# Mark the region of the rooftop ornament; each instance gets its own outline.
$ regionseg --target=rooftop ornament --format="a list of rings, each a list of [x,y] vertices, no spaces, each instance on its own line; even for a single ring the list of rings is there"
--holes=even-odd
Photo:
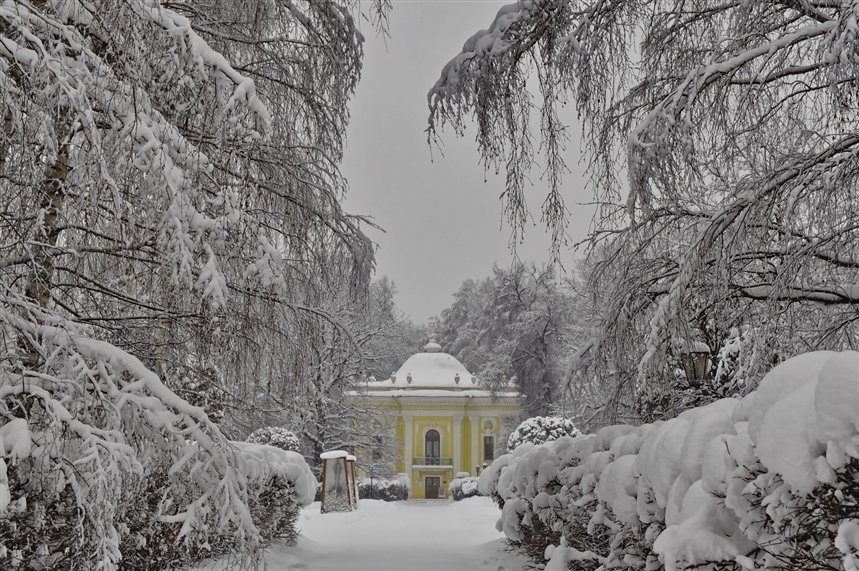
[[[424,352],[433,353],[437,353],[441,352],[441,346],[437,342],[433,335],[431,336],[429,341],[424,347]]]

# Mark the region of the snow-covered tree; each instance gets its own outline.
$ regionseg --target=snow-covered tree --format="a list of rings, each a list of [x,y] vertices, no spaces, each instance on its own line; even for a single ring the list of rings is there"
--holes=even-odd
[[[499,388],[514,378],[525,399],[524,408],[531,415],[545,414],[558,399],[560,382],[564,377],[566,348],[571,342],[575,317],[572,312],[573,300],[564,283],[559,283],[554,270],[518,263],[507,269],[494,267],[492,277],[479,282],[467,280],[454,295],[454,304],[442,312],[441,337],[448,351],[473,370],[487,388]]]
[[[264,427],[256,430],[247,437],[246,441],[250,443],[263,444],[276,447],[288,451],[300,451],[300,443],[298,437],[291,431],[284,427],[274,427]]]
[[[33,540],[2,547],[3,557],[30,566],[107,569],[118,567],[124,546],[135,541],[124,524],[134,496],[158,483],[154,513],[165,529],[162,536],[191,550],[212,547],[217,536],[229,536],[250,554],[260,538],[248,508],[246,465],[207,413],[220,411],[235,385],[263,383],[261,378],[232,377],[269,358],[258,343],[289,331],[297,315],[314,311],[301,303],[306,291],[329,279],[346,284],[357,297],[366,290],[372,259],[372,246],[359,227],[361,220],[345,214],[338,203],[346,186],[336,166],[342,154],[349,99],[359,78],[362,36],[353,17],[358,2],[272,2],[162,3],[149,0],[36,2],[0,1],[0,343],[0,526],[14,504],[35,524]],[[53,535],[45,527],[44,506],[67,506],[50,523]],[[196,407],[167,387],[202,396]]]
[[[367,374],[379,380],[384,379],[397,370],[404,361],[420,349],[425,342],[424,331],[403,314],[396,304],[395,299],[397,291],[396,284],[385,275],[370,284],[369,302],[362,319],[364,323],[362,339],[360,341]]]
[[[258,316],[251,313],[236,321],[237,330],[228,334],[229,358],[223,365],[224,387],[220,392],[227,405],[223,429],[231,433],[244,435],[266,426],[285,426],[295,433],[300,442],[300,451],[311,465],[318,467],[321,451],[375,443],[374,437],[363,428],[373,424],[356,420],[374,413],[359,409],[359,402],[345,398],[348,391],[363,387],[363,380],[374,374],[389,375],[391,366],[396,367],[420,346],[416,339],[416,327],[401,316],[393,301],[393,284],[388,280],[377,280],[371,284],[368,296],[356,298],[345,279],[334,279],[318,283],[308,283],[301,295],[301,304],[282,305],[268,308]]]
[[[537,445],[558,439],[564,436],[579,436],[583,433],[577,428],[572,420],[562,417],[552,417],[539,416],[529,418],[518,425],[508,437],[507,449],[509,453],[523,443],[527,442]]]
[[[472,115],[477,125],[477,141],[487,167],[506,168],[505,211],[518,229],[528,220],[525,192],[531,167],[539,163],[550,190],[542,205],[543,220],[553,229],[556,250],[563,242],[567,210],[565,188],[567,127],[559,109],[572,98],[583,122],[590,185],[599,206],[591,241],[592,251],[600,254],[591,279],[602,306],[602,333],[595,342],[592,361],[648,401],[657,401],[672,391],[676,338],[689,338],[703,320],[719,327],[708,333],[722,341],[732,328],[757,323],[754,352],[776,361],[809,348],[853,346],[857,339],[854,305],[859,299],[859,237],[856,202],[859,117],[853,109],[859,83],[857,5],[849,1],[801,1],[679,2],[660,0],[526,0],[503,7],[489,27],[473,36],[447,65],[429,95],[431,138],[447,125],[460,133]],[[539,110],[540,137],[530,132],[530,110]],[[529,77],[535,77],[536,95],[528,90]],[[754,374],[757,379],[768,364],[764,360]]]

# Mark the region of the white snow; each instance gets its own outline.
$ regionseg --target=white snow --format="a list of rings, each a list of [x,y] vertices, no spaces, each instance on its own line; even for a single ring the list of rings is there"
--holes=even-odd
[[[824,449],[821,443],[816,443],[813,433],[815,421],[814,400],[815,382],[809,382],[804,386],[791,392],[772,405],[762,419],[755,444],[758,455],[762,463],[770,469],[780,474],[785,481],[797,490],[810,491],[817,483],[815,464],[815,458],[823,453]]]
[[[757,439],[758,433],[763,416],[773,404],[810,380],[815,379],[827,360],[836,353],[828,351],[819,351],[800,355],[778,365],[767,374],[755,392],[750,413],[748,431],[753,441]]]
[[[0,427],[0,456],[6,457],[14,462],[16,459],[28,457],[30,454],[32,446],[32,439],[28,423],[24,418],[14,418]]]
[[[859,558],[857,558],[857,552],[859,552],[859,523],[855,520],[845,520],[840,524],[835,542],[836,547],[844,554],[843,564],[846,571],[855,571],[859,570]]]
[[[830,441],[839,441],[848,440],[856,434],[859,408],[859,353],[850,351],[836,354],[827,361],[822,370],[815,392],[815,402],[816,416],[821,438]]]
[[[503,536],[493,527],[499,513],[492,501],[484,497],[476,497],[457,502],[387,502],[363,499],[357,511],[320,514],[318,501],[302,511],[298,524],[302,535],[294,548],[277,543],[266,551],[265,562],[269,571],[296,569],[307,571],[428,571],[520,571],[528,567],[524,558],[506,552]],[[224,569],[224,563],[203,565],[200,570],[212,571]]]

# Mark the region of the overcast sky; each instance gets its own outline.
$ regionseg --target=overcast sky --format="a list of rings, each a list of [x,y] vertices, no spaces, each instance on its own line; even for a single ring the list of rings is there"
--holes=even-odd
[[[354,101],[343,170],[351,185],[345,206],[350,213],[371,215],[386,232],[368,232],[381,249],[377,252],[377,276],[387,275],[398,285],[397,305],[419,323],[450,305],[454,292],[465,279],[489,277],[494,262],[507,267],[514,257],[508,247],[510,230],[502,221],[500,197],[504,179],[485,172],[479,164],[473,130],[460,140],[451,131],[444,137],[444,156],[432,155],[426,142],[427,92],[435,82],[444,64],[457,54],[465,40],[475,32],[489,26],[499,7],[507,3],[488,0],[394,0],[387,46],[365,22],[366,43],[363,76]],[[572,211],[570,234],[576,240],[585,236],[592,211],[576,204],[588,200],[579,170],[566,178],[567,205]],[[539,224],[539,207],[545,192],[537,185],[530,196],[537,224],[527,229],[526,242],[518,247],[519,258],[541,262],[548,259],[548,237]],[[571,146],[569,164],[576,167],[579,145],[575,141]],[[567,251],[564,262],[573,260],[574,254]]]

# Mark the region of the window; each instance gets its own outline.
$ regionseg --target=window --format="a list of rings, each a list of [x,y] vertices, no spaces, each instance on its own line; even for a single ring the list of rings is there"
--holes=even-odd
[[[490,462],[494,460],[494,436],[483,436],[484,450],[484,462]]]
[[[436,429],[431,429],[426,432],[425,439],[425,461],[427,465],[438,465],[440,461],[440,434]]]

